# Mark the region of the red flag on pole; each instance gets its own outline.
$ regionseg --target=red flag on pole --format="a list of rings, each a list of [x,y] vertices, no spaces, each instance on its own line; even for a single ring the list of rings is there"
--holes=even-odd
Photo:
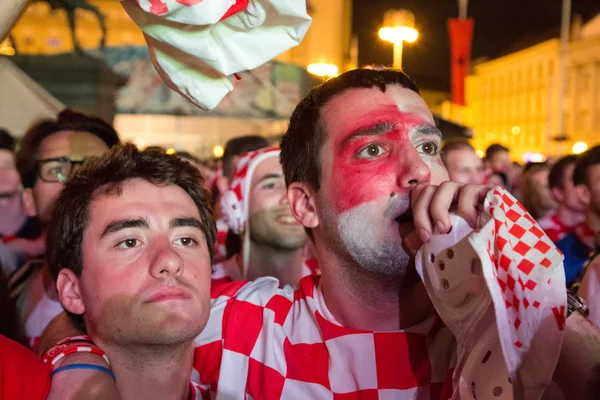
[[[448,26],[450,39],[451,59],[451,66],[452,100],[453,102],[461,105],[465,105],[465,79],[469,70],[474,21],[470,18],[464,19],[448,19]]]

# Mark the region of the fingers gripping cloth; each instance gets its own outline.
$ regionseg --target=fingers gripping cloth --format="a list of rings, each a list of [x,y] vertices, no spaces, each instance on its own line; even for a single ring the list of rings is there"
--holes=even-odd
[[[132,19],[143,31],[153,65],[165,83],[201,109],[210,110],[217,106],[226,94],[234,89],[229,77],[241,71],[254,69],[301,42],[311,23],[311,19],[306,10],[306,0],[121,0],[124,8]]]
[[[502,188],[496,187],[487,194],[475,231],[464,219],[451,214],[452,230],[447,234],[434,234],[430,242],[422,246],[417,255],[416,266],[438,313],[457,338],[458,358],[454,378],[455,398],[468,399],[494,398],[501,399],[539,399],[552,378],[563,341],[567,300],[566,295],[563,256],[521,204]]]
[[[237,162],[230,188],[231,189],[224,193],[221,199],[221,206],[223,214],[223,219],[227,224],[230,230],[239,235],[244,234],[243,245],[246,251],[244,251],[243,275],[245,276],[248,267],[247,263],[249,234],[247,223],[249,216],[249,199],[252,177],[256,168],[263,160],[273,157],[279,157],[281,151],[277,148],[273,147],[258,150],[244,154]]]

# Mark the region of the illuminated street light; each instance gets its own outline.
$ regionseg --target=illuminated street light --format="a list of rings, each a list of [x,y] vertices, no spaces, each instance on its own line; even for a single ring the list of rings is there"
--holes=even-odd
[[[176,152],[177,151],[173,148],[169,148],[166,150],[166,154],[171,155],[175,154]]]
[[[573,145],[572,150],[572,152],[575,154],[580,154],[584,152],[588,149],[588,145],[584,142],[577,142]]]
[[[517,135],[521,133],[521,130],[519,126],[513,126],[511,130],[511,131],[513,135]]]
[[[223,146],[219,145],[216,145],[213,149],[213,156],[216,158],[221,158],[223,155],[225,150],[224,150]]]
[[[383,26],[379,31],[379,35],[381,39],[390,42],[394,44],[393,59],[393,66],[395,69],[402,70],[402,60],[403,42],[413,42],[417,40],[418,36],[418,31],[414,28],[415,22],[414,14],[407,10],[401,9],[403,10],[389,10],[384,13],[384,22]]]
[[[314,75],[321,77],[334,77],[338,75],[338,67],[333,64],[319,63],[321,64],[310,64],[307,68],[308,72]]]

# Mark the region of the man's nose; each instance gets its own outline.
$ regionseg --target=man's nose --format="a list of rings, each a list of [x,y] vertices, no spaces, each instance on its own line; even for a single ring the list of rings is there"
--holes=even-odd
[[[153,248],[151,258],[150,272],[152,276],[158,279],[172,277],[176,277],[181,275],[184,267],[182,258],[178,252],[173,247],[173,246],[166,237],[162,242],[153,244]]]
[[[423,160],[416,149],[412,146],[402,151],[398,165],[397,178],[397,183],[401,188],[409,190],[421,185],[428,185],[431,181],[431,169]]]

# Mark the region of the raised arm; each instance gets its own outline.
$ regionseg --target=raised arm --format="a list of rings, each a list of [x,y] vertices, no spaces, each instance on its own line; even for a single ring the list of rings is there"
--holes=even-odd
[[[116,384],[108,374],[88,369],[74,369],[72,370],[65,370],[53,375],[51,389],[47,400],[74,400],[78,399],[103,400],[121,400]],[[40,340],[40,351],[44,352],[66,337],[82,335],[72,323],[64,312],[53,319],[44,331]],[[60,367],[73,364],[92,364],[105,367],[109,367],[103,358],[95,354],[77,353],[65,357],[58,361],[54,367],[55,370]]]

